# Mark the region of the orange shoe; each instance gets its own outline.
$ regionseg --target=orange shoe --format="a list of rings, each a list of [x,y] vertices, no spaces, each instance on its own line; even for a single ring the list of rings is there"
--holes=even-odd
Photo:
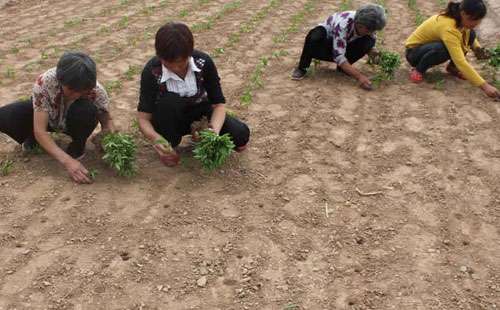
[[[414,68],[412,68],[410,72],[410,80],[415,83],[420,83],[422,82],[424,78],[423,79],[423,74],[419,72]]]

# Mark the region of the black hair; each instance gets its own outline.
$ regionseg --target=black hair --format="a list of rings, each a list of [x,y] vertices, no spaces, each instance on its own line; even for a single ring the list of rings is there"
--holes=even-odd
[[[457,27],[462,27],[462,22],[461,13],[462,11],[474,20],[479,20],[485,17],[487,12],[487,8],[483,0],[464,0],[459,3],[453,2],[449,2],[445,10],[441,15],[446,16],[453,18],[456,22]]]
[[[182,58],[187,58],[192,55],[194,48],[194,40],[192,32],[187,25],[180,23],[170,22],[161,27],[156,34],[155,43],[156,54],[161,59],[167,61],[173,61]]]
[[[66,86],[72,90],[77,91],[84,91],[94,89],[97,83],[96,74],[96,64],[87,54],[79,52],[67,52],[59,59],[56,70],[56,76],[59,82],[64,86]]]

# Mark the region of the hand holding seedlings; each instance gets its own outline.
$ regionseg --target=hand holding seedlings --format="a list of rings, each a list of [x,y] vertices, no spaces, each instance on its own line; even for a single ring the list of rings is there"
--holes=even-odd
[[[118,175],[128,177],[132,176],[136,173],[135,160],[136,151],[137,147],[134,140],[130,135],[119,133],[108,133],[102,140],[102,144],[105,154],[102,159],[109,164],[113,168],[117,171]]]
[[[179,163],[180,159],[180,157],[167,140],[162,137],[159,137],[155,142],[153,146],[153,147],[158,154],[162,163],[170,167],[175,166]]]
[[[200,132],[200,137],[201,139],[196,146],[193,152],[195,158],[201,162],[203,168],[209,171],[215,170],[224,164],[227,159],[231,154],[234,150],[235,146],[230,137],[227,133],[221,136],[210,130],[204,130]]]

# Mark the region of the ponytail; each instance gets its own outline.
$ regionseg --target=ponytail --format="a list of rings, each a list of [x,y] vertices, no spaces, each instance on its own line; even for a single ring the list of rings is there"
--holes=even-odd
[[[481,0],[463,0],[462,2],[458,2],[450,1],[447,6],[444,12],[443,11],[440,15],[449,17],[455,19],[457,27],[462,27],[462,23],[461,14],[462,11],[466,13],[470,17],[474,20],[480,20],[486,16],[487,10],[485,3]]]

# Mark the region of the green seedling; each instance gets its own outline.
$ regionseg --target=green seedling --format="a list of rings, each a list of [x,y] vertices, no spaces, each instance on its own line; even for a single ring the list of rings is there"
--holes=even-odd
[[[442,90],[444,89],[444,85],[445,81],[444,79],[440,79],[435,82],[434,88],[437,90]]]
[[[184,9],[180,11],[178,15],[178,16],[182,18],[187,16],[189,15],[189,11],[190,10]]]
[[[92,181],[94,181],[97,177],[99,173],[100,172],[96,169],[90,169],[89,172],[89,176]]]
[[[237,117],[237,113],[234,111],[230,109],[227,109],[226,107],[226,115],[230,117],[235,118]]]
[[[115,80],[113,81],[109,81],[104,84],[104,87],[107,93],[110,94],[122,88],[122,82],[119,80]]]
[[[140,73],[141,68],[139,67],[141,66],[133,65],[129,65],[129,67],[125,73],[125,78],[128,80],[133,80],[134,76],[135,76]]]
[[[490,54],[490,58],[488,62],[489,65],[496,69],[499,69],[500,67],[500,43],[498,43],[496,47],[489,50]]]
[[[401,64],[401,58],[399,54],[393,52],[385,51],[381,51],[380,56],[380,60],[378,65],[382,80],[392,80],[394,77],[396,72],[399,68]]]
[[[165,138],[161,137],[157,139],[156,139],[154,143],[155,144],[159,144],[165,147],[169,152],[173,152],[174,150],[171,145]]]
[[[12,172],[14,163],[13,161],[9,159],[6,159],[0,162],[0,173],[2,176],[6,176],[10,174]]]
[[[15,69],[11,67],[9,67],[6,69],[5,76],[7,78],[11,78],[11,79],[15,78]]]
[[[235,146],[228,134],[218,135],[212,131],[208,130],[204,130],[200,132],[201,141],[197,143],[193,152],[194,153],[194,157],[200,161],[203,168],[208,171],[212,171],[222,166],[234,150]]]
[[[136,174],[136,170],[135,163],[137,146],[132,136],[121,133],[110,133],[105,136],[102,141],[102,146],[105,154],[102,159],[107,163],[114,169],[115,169],[120,176],[130,177]]]

